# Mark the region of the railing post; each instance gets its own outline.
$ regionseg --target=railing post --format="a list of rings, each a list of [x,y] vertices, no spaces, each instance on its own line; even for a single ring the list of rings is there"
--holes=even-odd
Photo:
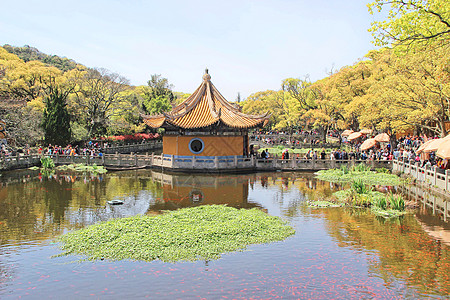
[[[448,185],[449,175],[448,177],[449,170],[447,170],[449,169],[445,170],[445,190],[448,191]]]
[[[118,166],[121,166],[121,154],[119,154],[121,153],[117,154],[118,158],[117,162],[118,160]]]
[[[215,168],[218,169],[219,167],[219,161],[218,156],[215,156],[214,158]]]
[[[311,165],[312,170],[315,170],[316,161],[313,156],[312,161],[312,167]]]
[[[433,169],[434,171],[434,175],[433,173],[434,177],[433,175],[434,180],[433,178],[435,187],[437,184],[437,168],[435,165]]]
[[[152,152],[151,157],[151,166],[155,165],[154,164],[154,152]]]
[[[192,168],[195,169],[196,157],[194,154],[192,157]]]
[[[59,157],[60,155],[58,151],[55,158],[55,164],[58,164],[59,162]]]
[[[102,153],[102,157],[101,162],[103,167],[105,164],[105,153]]]
[[[133,155],[136,157],[134,157],[135,163],[136,168],[138,165],[138,159],[137,154]]]
[[[237,155],[235,155],[234,158],[234,165],[236,169],[238,166],[238,162]]]

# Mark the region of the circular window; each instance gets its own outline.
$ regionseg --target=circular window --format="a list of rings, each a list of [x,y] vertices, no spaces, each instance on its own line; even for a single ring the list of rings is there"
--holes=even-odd
[[[189,149],[192,153],[197,154],[201,153],[204,149],[204,142],[199,138],[193,138],[189,143]]]

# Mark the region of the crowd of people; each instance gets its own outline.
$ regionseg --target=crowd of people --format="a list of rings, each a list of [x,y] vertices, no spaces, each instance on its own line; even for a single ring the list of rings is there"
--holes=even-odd
[[[88,155],[92,157],[99,156],[99,157],[103,156],[103,150],[100,144],[96,142],[96,143],[90,141],[80,148],[78,145],[71,146],[70,144],[65,147],[49,144],[46,148],[39,147],[37,151],[39,155],[50,155],[48,156],[57,155],[65,155],[76,156],[81,155],[85,156]]]
[[[8,148],[4,143],[0,148],[0,156],[7,156],[26,155],[35,154],[52,156],[55,155],[71,155],[76,156],[80,155],[101,156],[103,155],[103,148],[108,147],[108,143],[100,144],[96,142],[89,141],[84,146],[74,145],[70,144],[64,147],[62,146],[49,144],[47,147],[40,146],[36,148],[31,148],[28,144],[21,148],[15,149]]]
[[[318,150],[312,149],[304,154],[290,154],[288,149],[284,150],[281,155],[282,159],[296,158],[297,159],[311,159],[350,160],[389,160],[398,159],[410,162],[419,163],[422,167],[426,165],[432,166],[436,166],[441,169],[445,169],[450,168],[450,164],[448,160],[437,157],[434,152],[420,153],[415,152],[421,145],[429,139],[426,136],[412,135],[400,137],[397,141],[396,148],[392,147],[390,143],[379,143],[370,149],[361,152],[360,147],[363,141],[354,142],[348,147],[342,147],[342,149],[335,149],[328,153],[324,149]],[[260,153],[259,158],[266,159],[271,157],[267,148]],[[263,141],[270,145],[276,144],[276,138],[271,141]],[[308,134],[316,134],[313,132],[308,132]],[[252,155],[256,155],[254,151]]]

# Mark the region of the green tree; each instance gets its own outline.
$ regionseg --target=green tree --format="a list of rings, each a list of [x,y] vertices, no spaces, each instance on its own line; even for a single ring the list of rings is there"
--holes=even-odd
[[[54,76],[50,81],[46,88],[46,92],[44,97],[45,107],[43,115],[43,119],[42,126],[44,130],[44,134],[46,143],[61,145],[65,145],[71,140],[70,116],[67,107],[66,100],[72,89],[65,89],[57,84]]]
[[[143,109],[146,114],[154,115],[171,109],[174,103],[175,97],[172,91],[173,86],[168,83],[168,79],[164,78],[157,74],[153,74],[148,82],[148,87],[143,89]]]
[[[386,7],[389,11],[386,20],[378,21],[373,22],[370,30],[374,37],[376,45],[401,44],[410,44],[420,42],[445,40],[447,43],[450,39],[450,1],[446,0],[376,0],[368,5],[369,11],[372,15],[375,11],[380,12]]]
[[[132,111],[134,106],[128,92],[130,88],[128,80],[116,73],[113,73],[105,69],[87,69],[78,80],[78,90],[75,97],[71,98],[71,108],[79,123],[86,127],[87,133],[87,138],[106,134],[109,125],[112,119],[118,116],[126,114]]]

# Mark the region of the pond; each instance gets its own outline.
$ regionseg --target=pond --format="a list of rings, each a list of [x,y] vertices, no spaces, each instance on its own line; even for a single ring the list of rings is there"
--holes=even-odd
[[[340,208],[312,208],[305,205],[306,201],[325,197],[340,189],[338,185],[316,180],[312,173],[295,173],[283,172],[242,175],[196,175],[168,174],[150,170],[113,172],[98,176],[59,174],[50,179],[41,177],[35,172],[27,170],[5,173],[0,177],[0,299],[32,298],[133,298],[190,299],[194,298],[215,299],[247,299],[296,298],[301,299],[346,298],[447,298],[450,293],[450,225],[425,204],[413,213],[391,220],[375,217],[369,211]],[[250,246],[244,251],[224,254],[220,260],[175,263],[128,261],[85,261],[75,256],[51,257],[61,252],[54,238],[64,233],[102,221],[140,214],[156,215],[168,210],[207,204],[225,204],[239,208],[259,208],[271,215],[280,216],[296,229],[296,234],[281,242]],[[108,205],[110,200],[122,200],[124,205]]]

